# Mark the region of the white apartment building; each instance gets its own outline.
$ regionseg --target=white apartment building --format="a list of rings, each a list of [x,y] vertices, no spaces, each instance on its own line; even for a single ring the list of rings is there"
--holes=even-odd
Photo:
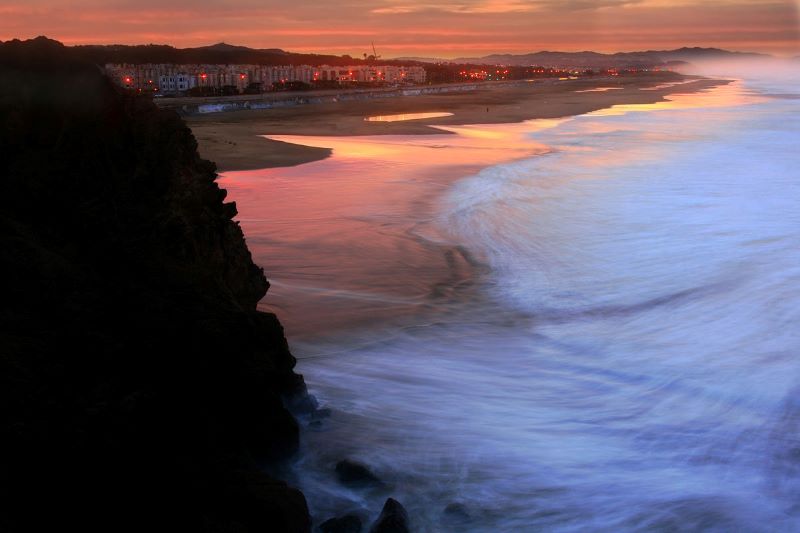
[[[159,81],[158,86],[162,94],[178,93],[187,91],[197,85],[197,77],[184,73],[180,73],[178,74],[167,74],[159,76]]]
[[[165,94],[174,94],[183,93],[195,87],[206,87],[221,88],[227,86],[234,87],[240,92],[253,83],[260,83],[263,90],[268,90],[275,84],[299,81],[310,84],[316,81],[335,81],[341,83],[367,83],[382,82],[396,84],[420,84],[426,81],[425,69],[417,66],[371,65],[337,66],[324,65],[315,67],[307,65],[270,66],[258,65],[231,65],[117,64],[108,64],[105,68],[108,75],[120,85],[130,89],[146,91],[156,91]]]

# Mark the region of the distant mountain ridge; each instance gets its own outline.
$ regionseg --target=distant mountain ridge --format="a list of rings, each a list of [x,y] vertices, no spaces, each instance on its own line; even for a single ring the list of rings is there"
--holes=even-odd
[[[479,65],[483,64],[517,66],[548,66],[597,68],[610,67],[640,67],[666,65],[710,59],[737,58],[765,58],[770,56],[763,54],[736,52],[715,48],[684,47],[673,50],[652,50],[607,54],[590,51],[575,52],[543,51],[525,54],[493,54],[481,57],[461,57],[450,60],[418,58],[413,58],[415,61]],[[408,60],[412,58],[396,58],[400,60]]]
[[[71,47],[77,57],[99,64],[115,63],[234,64],[291,65],[356,65],[368,62],[364,59],[345,55],[340,56],[325,54],[297,53],[276,48],[260,49],[220,42],[211,45],[188,48],[178,48],[168,45],[149,44],[145,45],[79,45]],[[524,54],[493,54],[481,57],[463,57],[452,59],[421,57],[399,57],[391,59],[381,59],[381,64],[421,65],[438,63],[453,64],[601,68],[618,67],[622,68],[639,67],[666,66],[708,59],[747,58],[768,58],[773,56],[754,53],[734,52],[716,48],[684,47],[672,50],[649,50],[608,54],[590,51],[574,52],[546,51]]]
[[[212,45],[192,48],[188,50],[204,50],[218,52],[227,52],[231,53],[240,52],[260,52],[272,54],[290,54],[282,49],[273,48],[269,49],[255,49],[244,46],[232,45],[224,42],[220,42]]]
[[[69,47],[77,57],[97,64],[118,63],[144,64],[149,63],[196,64],[250,64],[273,65],[355,65],[366,63],[364,59],[344,55],[340,56],[321,54],[295,53],[279,49],[257,49],[220,42],[212,45],[190,48],[178,48],[168,45],[149,44],[145,45],[81,45]],[[381,64],[419,64],[419,62],[390,60],[381,60]]]
[[[400,61],[411,61],[423,63],[454,63],[456,60],[447,59],[426,57],[406,56],[402,56],[400,57],[393,58],[393,60]]]

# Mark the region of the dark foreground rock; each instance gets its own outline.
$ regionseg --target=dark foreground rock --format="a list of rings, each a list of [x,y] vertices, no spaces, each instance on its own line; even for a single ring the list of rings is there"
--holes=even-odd
[[[409,533],[408,516],[404,507],[398,502],[392,498],[388,498],[386,501],[379,517],[370,530],[370,533]]]
[[[350,487],[376,487],[383,486],[383,482],[364,465],[360,463],[348,460],[343,460],[338,462],[335,468],[337,478],[341,484]]]
[[[5,531],[218,531],[308,531],[311,523],[302,493],[264,474],[261,468],[291,456],[298,446],[298,425],[283,403],[305,393],[277,317],[255,310],[268,285],[262,271],[252,261],[239,226],[232,219],[236,211],[216,182],[215,165],[198,157],[195,138],[176,114],[157,109],[150,101],[122,93],[94,66],[71,59],[70,52],[51,40],[0,43],[0,178],[4,197],[0,207],[0,437],[5,452],[0,456],[0,530]]]
[[[352,513],[344,516],[330,519],[322,523],[319,527],[320,533],[360,533],[362,530],[362,522],[360,518]]]
[[[472,520],[472,516],[466,506],[461,503],[455,502],[447,505],[443,511],[443,521],[450,526],[462,526],[467,524]]]

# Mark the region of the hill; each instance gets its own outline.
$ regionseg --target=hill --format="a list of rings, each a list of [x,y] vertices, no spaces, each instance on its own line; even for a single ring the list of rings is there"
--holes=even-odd
[[[713,48],[681,48],[673,50],[630,52],[607,54],[589,51],[575,52],[544,51],[527,54],[496,54],[480,57],[461,57],[446,62],[461,64],[484,64],[518,66],[539,66],[601,68],[641,68],[674,64],[678,62],[688,62],[715,59],[771,57],[760,54],[734,52]],[[445,61],[435,59],[430,62]]]
[[[71,47],[76,57],[96,64],[121,63],[143,64],[148,63],[200,64],[250,64],[273,65],[354,65],[366,63],[365,59],[354,58],[348,55],[338,56],[333,55],[292,53],[279,49],[257,49],[221,43],[208,46],[191,48],[178,48],[167,45],[150,44],[146,45],[82,45]],[[381,64],[407,64],[415,62],[391,60],[381,60]]]

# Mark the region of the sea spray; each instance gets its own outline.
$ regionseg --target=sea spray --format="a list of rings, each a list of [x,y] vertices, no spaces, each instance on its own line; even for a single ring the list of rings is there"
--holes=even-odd
[[[622,107],[567,120],[525,133],[540,155],[486,168],[457,182],[421,209],[362,217],[377,227],[435,227],[439,243],[463,250],[484,268],[469,288],[417,308],[419,319],[396,323],[378,322],[318,340],[303,336],[292,345],[312,391],[332,414],[324,420],[307,420],[298,479],[317,522],[349,511],[373,520],[388,495],[402,501],[418,531],[613,531],[634,529],[775,531],[798,527],[798,379],[800,375],[800,193],[797,148],[800,100],[790,97],[794,86],[771,82],[767,92],[750,82],[739,82],[701,94],[674,97],[664,104]],[[363,462],[386,486],[366,490],[344,487],[336,481],[335,465],[344,458]],[[413,184],[416,166],[386,167],[380,172],[396,172],[397,183]],[[386,293],[397,279],[387,275],[370,281],[374,294]],[[497,139],[477,136],[490,148]]]

